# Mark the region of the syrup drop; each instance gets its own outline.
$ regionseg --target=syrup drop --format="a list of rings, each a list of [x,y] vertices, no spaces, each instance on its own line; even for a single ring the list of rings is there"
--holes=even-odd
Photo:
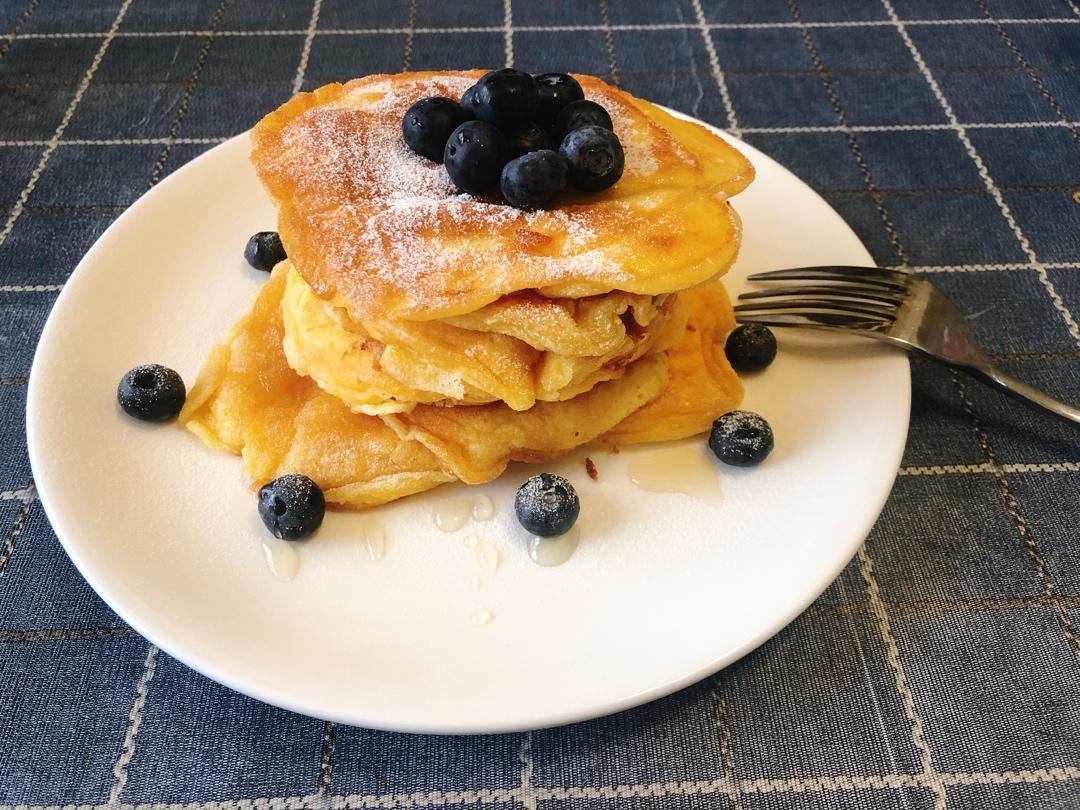
[[[530,536],[528,543],[528,552],[533,561],[544,567],[558,566],[564,563],[572,556],[580,541],[580,531],[576,525],[567,532],[557,537],[549,537]]]
[[[499,564],[499,557],[498,550],[490,543],[486,541],[480,541],[476,548],[476,558],[480,568],[484,573],[491,574],[495,574]]]
[[[673,492],[682,493],[703,501],[715,503],[719,501],[720,495],[719,478],[703,447],[692,445],[686,445],[651,451],[639,455],[631,461],[628,467],[628,474],[632,482],[640,489],[647,491],[669,493]]]
[[[469,519],[473,507],[469,500],[462,498],[455,498],[438,502],[433,508],[433,517],[436,527],[447,533],[454,532],[462,528]]]
[[[286,582],[291,581],[296,575],[300,566],[299,556],[295,549],[286,541],[275,539],[267,539],[262,542],[265,561],[268,567],[275,577]]]
[[[495,510],[495,506],[491,498],[485,494],[480,494],[475,500],[472,507],[472,515],[473,519],[479,522],[490,520],[494,516]]]
[[[386,552],[386,537],[383,528],[377,524],[369,523],[362,528],[362,538],[370,558],[377,561],[383,558]]]

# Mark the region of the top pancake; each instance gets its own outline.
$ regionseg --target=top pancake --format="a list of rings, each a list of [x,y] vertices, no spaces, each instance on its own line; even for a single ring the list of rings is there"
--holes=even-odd
[[[420,98],[437,95],[459,98],[483,71],[374,75],[300,94],[261,120],[253,131],[252,161],[280,211],[279,232],[294,267],[322,298],[344,300],[356,318],[426,320],[467,314],[515,291],[535,289],[550,297],[577,298],[619,290],[642,295],[657,295],[693,287],[725,271],[734,259],[739,244],[739,221],[726,199],[749,184],[754,170],[742,155],[701,126],[674,118],[660,109],[590,76],[576,76],[588,97],[607,108],[626,153],[626,171],[615,187],[599,194],[566,193],[552,210],[523,212],[494,199],[457,192],[443,167],[411,153],[403,142],[400,123],[405,110]]]

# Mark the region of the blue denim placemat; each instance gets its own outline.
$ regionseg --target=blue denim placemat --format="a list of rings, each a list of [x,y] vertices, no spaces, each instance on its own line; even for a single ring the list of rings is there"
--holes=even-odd
[[[967,313],[979,338],[1010,371],[1069,401],[1080,401],[1080,10],[1074,0],[597,0],[485,0],[467,3],[396,0],[265,3],[258,0],[1,0],[0,10],[0,408],[0,804],[118,806],[170,803],[217,810],[281,810],[300,807],[691,808],[1080,808],[1080,433],[926,362],[913,362],[914,402],[909,445],[893,495],[863,550],[820,600],[775,639],[712,679],[639,709],[573,727],[515,735],[467,738],[418,737],[339,727],[271,708],[210,682],[146,643],[106,608],[68,562],[35,497],[23,431],[26,384],[37,335],[64,280],[90,244],[128,204],[184,162],[248,126],[297,90],[372,72],[499,65],[595,73],[638,94],[725,127],[797,171],[844,215],[881,263],[929,274]]]

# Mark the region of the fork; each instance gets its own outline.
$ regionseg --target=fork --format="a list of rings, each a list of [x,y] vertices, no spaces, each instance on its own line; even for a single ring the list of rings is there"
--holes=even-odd
[[[996,388],[1062,418],[1080,425],[1080,411],[997,369],[971,335],[965,321],[950,299],[929,283],[908,273],[874,267],[816,266],[750,274],[749,280],[769,282],[803,281],[816,282],[748,292],[739,296],[741,303],[734,308],[739,323],[758,323],[772,327],[797,327],[840,331],[867,337],[917,353],[970,374]]]

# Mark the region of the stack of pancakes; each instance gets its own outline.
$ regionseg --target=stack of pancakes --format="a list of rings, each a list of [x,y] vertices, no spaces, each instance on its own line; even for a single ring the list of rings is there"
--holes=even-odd
[[[754,173],[744,157],[709,132],[591,77],[577,76],[587,96],[607,108],[626,153],[626,173],[614,187],[600,194],[564,196],[552,210],[523,212],[492,198],[459,193],[441,167],[411,153],[402,141],[400,121],[407,107],[426,96],[460,97],[482,72],[377,75],[299,95],[263,119],[253,131],[253,163],[280,211],[279,233],[290,258],[278,265],[250,311],[212,352],[188,398],[180,420],[210,445],[242,454],[254,486],[285,473],[304,473],[322,486],[328,503],[358,507],[376,505],[456,479],[475,485],[496,478],[511,460],[546,461],[591,441],[614,445],[682,438],[705,430],[717,416],[737,406],[742,389],[724,357],[723,342],[733,325],[731,306],[717,278],[732,264],[739,246],[739,220],[726,199],[748,185]]]

